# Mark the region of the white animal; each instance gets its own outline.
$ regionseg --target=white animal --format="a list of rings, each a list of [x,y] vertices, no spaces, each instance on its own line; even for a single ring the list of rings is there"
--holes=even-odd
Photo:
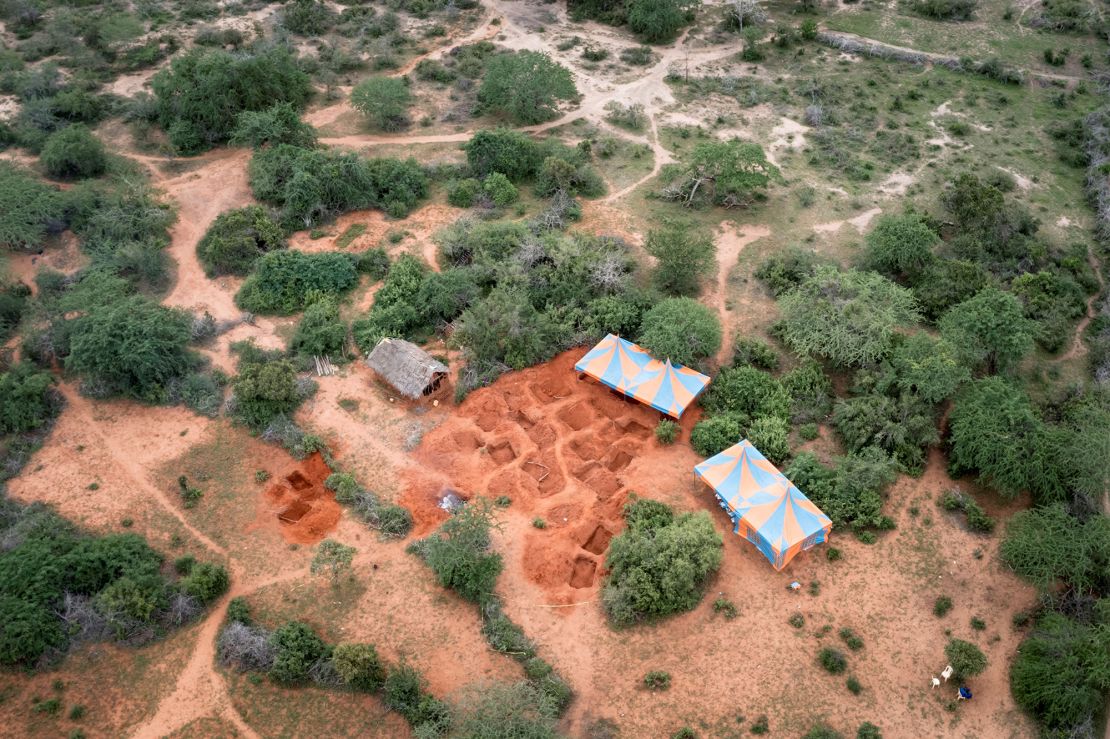
[[[933,676],[934,677],[931,677],[932,688],[934,689],[940,686],[941,682],[940,681],[937,677]]]
[[[952,665],[947,665],[944,669],[941,674],[945,682],[953,675],[954,669]]]

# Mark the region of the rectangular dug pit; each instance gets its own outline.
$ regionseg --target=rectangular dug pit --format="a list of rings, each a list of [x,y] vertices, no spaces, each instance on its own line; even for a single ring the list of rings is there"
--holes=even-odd
[[[572,588],[584,588],[591,587],[594,583],[595,574],[597,565],[595,561],[587,557],[580,556],[575,560],[569,583]]]
[[[639,422],[631,418],[624,418],[615,421],[616,425],[624,434],[640,438],[645,438],[651,433],[651,429]]]
[[[503,440],[488,445],[487,448],[490,458],[498,465],[505,465],[515,460],[517,456],[516,452],[508,440]]]
[[[299,522],[311,509],[311,505],[301,500],[297,500],[279,513],[277,518],[283,523],[291,524]]]
[[[599,466],[582,481],[594,492],[599,500],[606,500],[620,490],[621,484],[615,475],[607,470]]]
[[[513,419],[520,427],[526,431],[530,429],[535,425],[535,421],[522,411],[517,409],[513,415]]]
[[[616,472],[625,468],[631,463],[632,457],[628,452],[621,450],[617,450],[610,458],[606,465],[611,472]]]
[[[600,524],[593,531],[590,536],[582,546],[582,548],[589,552],[597,555],[601,555],[606,551],[613,536],[613,533]]]
[[[312,487],[312,483],[299,471],[295,471],[286,477],[286,479],[295,490],[303,490]]]
[[[574,430],[580,430],[590,425],[594,419],[593,413],[584,402],[579,402],[563,410],[558,414],[561,421]]]

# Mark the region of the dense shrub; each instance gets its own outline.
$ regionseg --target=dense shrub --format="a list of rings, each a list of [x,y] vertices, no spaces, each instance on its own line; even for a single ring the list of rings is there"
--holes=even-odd
[[[374,126],[385,131],[397,131],[408,125],[408,109],[411,103],[411,93],[404,79],[393,77],[371,77],[364,80],[354,87],[351,94],[351,103],[353,107],[367,117]]]
[[[520,195],[507,176],[499,172],[492,172],[482,182],[482,193],[496,206],[503,207],[515,202]]]
[[[347,327],[340,317],[338,305],[334,297],[324,296],[315,300],[307,307],[290,343],[290,349],[304,355],[331,355],[342,356],[347,338]]]
[[[843,673],[847,668],[847,660],[844,654],[836,649],[826,647],[820,650],[818,657],[818,661],[825,670],[830,673],[835,674]]]
[[[688,0],[629,0],[627,4],[627,21],[630,29],[645,42],[654,44],[667,43],[675,39],[682,27],[693,20],[696,4]]]
[[[286,247],[285,235],[280,226],[272,220],[265,208],[257,205],[251,205],[220,213],[197,245],[197,255],[209,277],[225,274],[246,275],[263,254]]]
[[[903,468],[916,473],[924,468],[926,448],[940,441],[933,407],[910,393],[903,393],[894,397],[877,393],[869,393],[835,402],[832,420],[848,451],[856,452],[871,446],[879,447],[893,456]]]
[[[1110,630],[1105,622],[1098,624],[1083,624],[1057,612],[1050,612],[1039,618],[1033,631],[1020,645],[1010,671],[1010,685],[1016,702],[1033,716],[1043,728],[1054,735],[1083,736],[1082,726],[1090,727],[1093,719],[1101,714],[1107,692],[1110,688]]]
[[[291,414],[302,400],[297,388],[296,370],[288,360],[276,360],[265,362],[241,362],[238,375],[232,381],[235,405],[234,412],[235,417],[256,432],[264,429],[278,416]]]
[[[973,297],[988,284],[989,276],[985,268],[972,261],[953,259],[936,259],[924,270],[912,289],[924,316],[931,321],[935,321],[950,308]]]
[[[832,409],[833,390],[831,381],[816,361],[807,360],[782,376],[782,384],[793,400],[792,412],[794,421],[799,422],[819,421],[825,418]]]
[[[702,360],[715,354],[719,350],[722,338],[721,326],[716,316],[710,309],[690,298],[670,298],[659,303],[644,314],[637,342],[659,359],[669,359],[675,363],[694,367]]]
[[[910,292],[875,273],[853,270],[839,271],[831,267],[820,267],[811,277],[780,297],[779,302],[782,318],[778,328],[784,342],[798,354],[824,357],[841,366],[856,366],[875,362],[888,355],[896,329],[917,319],[915,300]]]
[[[320,35],[326,32],[335,22],[335,15],[327,4],[313,0],[292,0],[283,7],[281,18],[282,25],[291,32],[298,35],[311,37]]]
[[[752,367],[736,367],[722,370],[715,378],[701,400],[701,404],[711,413],[735,412],[752,417],[768,416],[789,417],[792,399],[780,382],[767,373]]]
[[[0,430],[4,433],[18,433],[32,431],[48,423],[58,410],[59,400],[53,388],[54,378],[49,372],[41,371],[29,362],[22,362],[14,365],[0,376]]]
[[[760,339],[745,337],[736,337],[733,346],[732,366],[736,367],[749,366],[768,371],[773,371],[779,369],[779,357],[772,347]]]
[[[790,448],[788,439],[790,431],[789,423],[783,418],[776,416],[765,416],[754,420],[748,428],[746,435],[749,441],[761,451],[767,459],[778,465],[786,461],[790,454]]]
[[[453,206],[463,208],[468,208],[474,205],[482,190],[481,182],[477,179],[473,178],[464,178],[466,179],[456,180],[448,184],[447,195],[448,203]]]
[[[556,117],[558,102],[575,99],[578,93],[568,69],[550,59],[545,53],[524,50],[499,54],[489,59],[486,64],[486,72],[478,92],[478,101],[484,110],[505,116],[514,123],[526,125],[539,123]]]
[[[302,685],[308,682],[310,677],[310,670],[317,661],[330,656],[330,648],[308,625],[301,622],[291,621],[276,629],[271,636],[271,642],[274,648],[274,659],[269,675],[277,683],[288,686]]]
[[[375,692],[381,688],[385,679],[385,668],[374,646],[370,644],[348,643],[337,644],[332,653],[332,661],[337,672],[346,684],[354,689],[367,692]]]
[[[45,169],[51,176],[62,179],[77,179],[95,177],[103,174],[107,166],[107,155],[104,145],[84,125],[74,124],[52,134],[47,138],[40,157]]]
[[[946,20],[961,21],[970,20],[973,16],[977,7],[977,0],[910,0],[909,7],[916,13],[923,16],[939,20]]]
[[[556,730],[556,721],[559,711],[555,701],[531,682],[518,682],[509,684],[499,683],[477,685],[465,692],[461,699],[455,724],[460,736],[481,737],[492,739],[555,739],[560,735]]]
[[[309,297],[314,295],[337,296],[353,288],[359,282],[354,259],[351,255],[328,252],[310,254],[294,250],[280,250],[266,253],[257,260],[253,270],[236,295],[236,303],[243,309],[258,313],[288,314],[304,308]]]
[[[301,120],[297,106],[290,102],[279,102],[263,110],[257,111],[244,111],[237,116],[234,128],[230,137],[230,143],[237,146],[248,146],[255,149],[268,145],[287,144],[303,148],[314,148],[317,144],[317,134],[313,126]]]
[[[1014,515],[1008,524],[999,552],[1001,559],[1021,577],[1047,592],[1052,591],[1061,582],[1080,591],[1110,587],[1110,518],[1095,515],[1082,522],[1069,514],[1061,503],[1019,512]]]
[[[599,173],[580,155],[564,153],[560,155],[545,157],[536,175],[534,189],[539,197],[551,197],[561,193],[565,195],[579,195],[585,197],[596,197],[605,193],[605,184]]]
[[[790,247],[784,250],[776,252],[762,262],[756,270],[754,276],[764,282],[770,292],[777,297],[796,287],[814,275],[822,261],[815,252],[795,247]]]
[[[885,522],[882,515],[883,493],[897,478],[897,463],[881,450],[869,446],[861,452],[836,459],[833,469],[821,464],[812,453],[804,452],[797,455],[783,471],[791,481],[829,516],[837,527],[850,526],[859,529],[882,526]]]
[[[645,242],[645,250],[656,259],[656,266],[652,274],[653,282],[662,292],[675,296],[696,295],[700,290],[700,282],[714,264],[716,250],[710,235],[694,228],[691,224],[672,222],[649,232]]]
[[[726,412],[717,414],[701,420],[695,425],[691,433],[690,443],[694,450],[702,457],[710,457],[737,443],[747,436],[751,421],[749,417],[743,414]]]
[[[226,592],[230,584],[230,580],[226,569],[219,565],[201,562],[194,565],[179,584],[181,591],[187,594],[203,604],[208,604]]]
[[[759,144],[735,139],[728,141],[711,140],[698,142],[683,160],[673,180],[661,192],[662,198],[678,201],[687,206],[709,204],[727,207],[745,206],[757,199],[764,197],[766,189],[771,182],[780,176],[777,168],[767,160],[765,153]]]
[[[490,550],[490,529],[493,522],[493,507],[484,499],[477,499],[468,503],[440,526],[437,531],[417,545],[415,549],[433,571],[442,586],[454,589],[464,599],[479,602],[489,597],[502,567],[501,555]]]
[[[960,386],[970,378],[968,370],[960,361],[958,352],[947,340],[933,338],[924,332],[915,334],[896,344],[890,358],[898,388],[906,393],[911,393],[928,403],[938,403],[953,395]]]
[[[183,311],[167,308],[140,296],[133,296],[92,310],[75,322],[66,369],[82,375],[88,388],[95,387],[98,394],[127,396],[148,402],[160,402],[165,399],[167,382],[184,375],[196,365],[196,359],[187,348],[191,338],[192,317]]]
[[[229,53],[222,50],[194,49],[174,58],[169,67],[156,74],[151,84],[157,101],[159,122],[167,132],[173,145],[182,153],[196,153],[228,140],[240,112],[265,110],[277,103],[288,102],[299,108],[304,104],[310,91],[309,79],[299,68],[293,55],[284,46],[270,45],[251,52]]]
[[[0,246],[14,250],[39,250],[48,234],[60,232],[64,226],[64,199],[56,189],[41,182],[27,171],[7,162],[0,162]]]
[[[626,530],[611,541],[606,560],[609,573],[602,590],[602,602],[610,622],[618,626],[627,626],[640,621],[658,618],[693,608],[701,598],[708,579],[720,566],[722,542],[705,511],[675,516],[668,506],[649,500],[637,500],[625,506]]]
[[[986,668],[987,659],[980,649],[972,643],[962,640],[952,638],[945,647],[945,654],[949,664],[954,668],[955,678],[962,680],[980,674]]]
[[[534,176],[543,162],[545,154],[540,144],[526,134],[506,128],[478,130],[463,147],[467,156],[467,163],[470,170],[476,177],[484,178],[496,172],[502,173],[511,181],[515,182]]]
[[[279,145],[256,152],[249,166],[250,182],[253,194],[262,201],[272,203],[281,209],[281,223],[288,230],[307,228],[328,219],[341,212],[372,207],[382,208],[392,217],[404,217],[427,193],[428,182],[426,174],[414,160],[380,159],[363,159],[354,154],[304,149],[287,145]]]

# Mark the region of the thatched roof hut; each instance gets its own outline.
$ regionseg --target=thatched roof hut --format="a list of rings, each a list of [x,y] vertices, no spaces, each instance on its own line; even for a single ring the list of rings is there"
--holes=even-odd
[[[432,357],[415,344],[399,339],[384,338],[379,342],[366,359],[367,365],[375,371],[379,377],[394,388],[402,395],[411,399],[418,399],[432,394],[437,390],[448,373],[448,367]]]

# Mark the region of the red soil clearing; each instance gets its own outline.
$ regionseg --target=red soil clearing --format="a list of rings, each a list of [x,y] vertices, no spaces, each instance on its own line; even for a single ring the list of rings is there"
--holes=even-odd
[[[332,472],[320,454],[316,453],[274,477],[274,481],[265,492],[266,511],[263,516],[276,516],[283,537],[290,542],[304,544],[313,544],[320,541],[337,526],[341,517],[341,509],[332,492],[324,487],[324,482]]]
[[[590,381],[577,379],[572,366],[582,351],[570,351],[543,365],[505,376],[489,387],[474,392],[444,423],[426,435],[414,455],[425,469],[442,473],[449,483],[412,470],[401,501],[413,510],[418,537],[434,529],[448,514],[437,506],[448,487],[461,496],[509,496],[513,514],[543,519],[545,526],[524,532],[523,568],[527,579],[542,588],[551,604],[578,602],[596,591],[609,541],[622,524],[621,511],[630,491],[639,487],[637,474],[650,474],[657,456],[668,452],[650,436],[661,414]],[[687,431],[695,421],[693,410],[681,424]]]

